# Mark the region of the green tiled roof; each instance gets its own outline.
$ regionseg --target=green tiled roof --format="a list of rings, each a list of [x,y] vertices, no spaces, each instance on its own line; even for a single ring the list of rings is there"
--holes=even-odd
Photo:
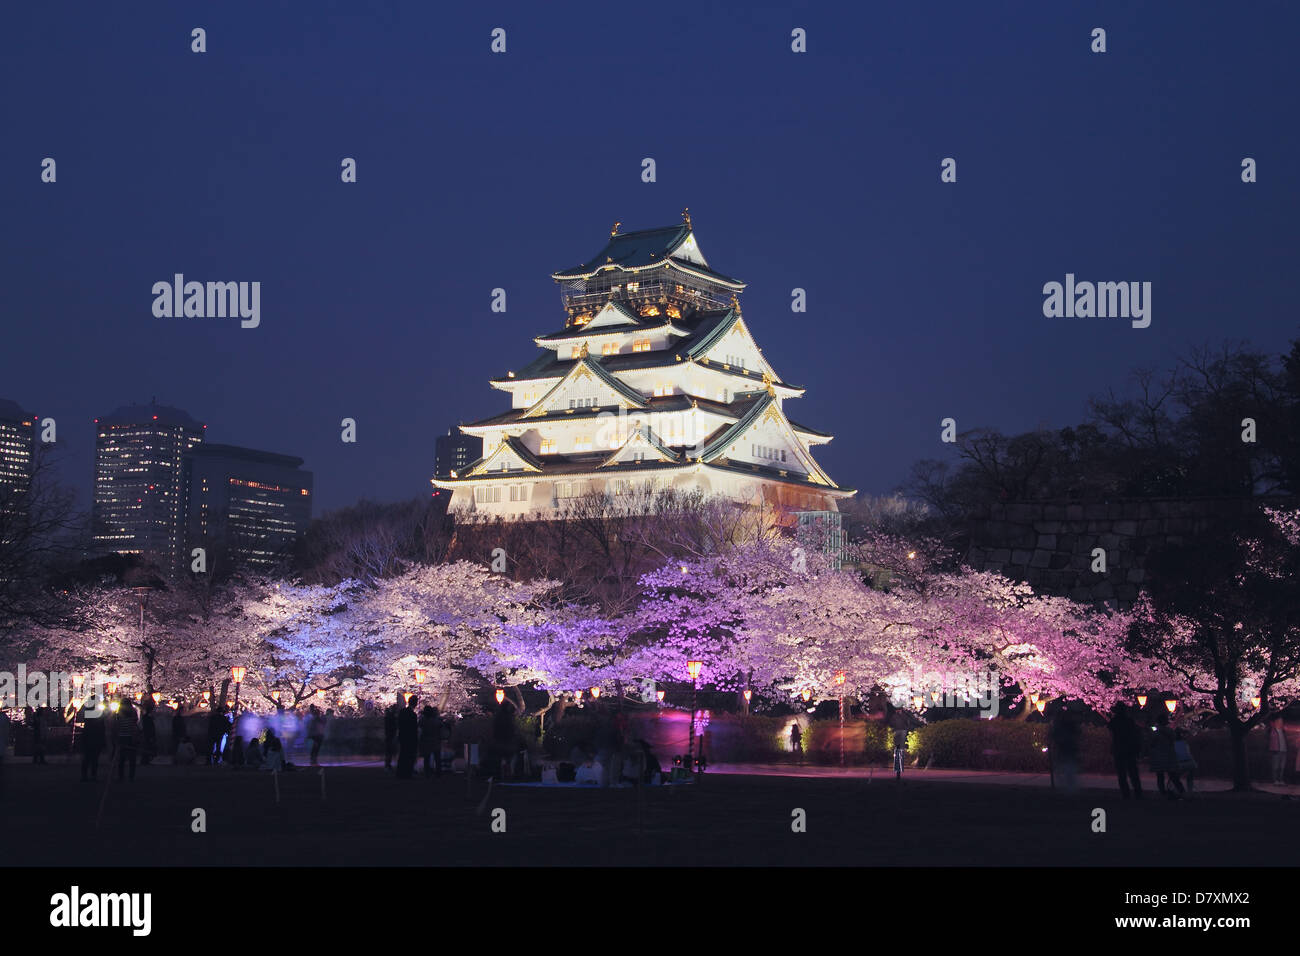
[[[632,269],[652,266],[672,258],[672,254],[691,233],[691,228],[684,224],[624,233],[612,236],[604,248],[588,261],[580,265],[553,273],[552,277],[558,281],[588,277],[602,267],[610,264]],[[680,266],[732,285],[744,286],[740,281],[715,271],[709,267],[687,260],[673,260]]]

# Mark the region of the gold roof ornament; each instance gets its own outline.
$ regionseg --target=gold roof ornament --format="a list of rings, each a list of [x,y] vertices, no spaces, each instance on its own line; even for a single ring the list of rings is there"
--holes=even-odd
[[[584,358],[588,357],[589,352],[587,340],[582,343],[579,355],[580,358]]]
[[[762,377],[763,383],[768,395],[775,397],[774,380],[770,372],[764,370]]]
[[[691,217],[689,213],[689,207],[684,207],[682,214],[685,225],[689,229],[693,229],[692,224]]]
[[[621,225],[621,221],[615,221],[610,234],[611,238],[618,235],[618,231]]]
[[[741,309],[737,295],[733,292],[731,296],[731,305],[734,310],[740,315]]]

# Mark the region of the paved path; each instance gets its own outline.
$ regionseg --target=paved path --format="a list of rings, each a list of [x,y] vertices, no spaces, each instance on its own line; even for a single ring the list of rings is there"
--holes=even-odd
[[[751,763],[709,764],[708,774],[825,779],[863,779],[887,782],[893,779],[892,769],[885,767],[807,765]],[[1045,773],[988,771],[932,768],[928,770],[908,767],[904,772],[904,781],[919,782],[997,785],[1047,788],[1051,786],[1051,776]],[[338,756],[322,760],[324,766],[383,768],[383,759],[363,756]],[[1079,774],[1079,786],[1084,789],[1118,790],[1115,776],[1106,774]],[[1233,788],[1230,780],[1198,777],[1194,780],[1196,792],[1229,792]],[[1277,785],[1256,781],[1253,788],[1258,791],[1300,797],[1300,784]],[[1154,775],[1144,770],[1142,776],[1144,790],[1155,791]]]

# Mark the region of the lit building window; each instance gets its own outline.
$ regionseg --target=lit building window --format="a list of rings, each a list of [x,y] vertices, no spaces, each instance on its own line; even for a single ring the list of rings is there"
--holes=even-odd
[[[592,449],[592,439],[590,435],[580,435],[575,440],[575,451],[588,451]]]
[[[651,350],[651,340],[647,338],[634,341],[633,352],[645,352]]]
[[[619,350],[619,346],[617,342],[605,342],[602,347],[602,354],[605,355],[617,354]]]
[[[540,452],[542,454],[552,454],[556,453],[556,443],[554,439],[544,439],[541,441]]]

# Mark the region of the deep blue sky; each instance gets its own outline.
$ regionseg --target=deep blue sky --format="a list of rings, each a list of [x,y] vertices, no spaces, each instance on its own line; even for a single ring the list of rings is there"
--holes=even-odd
[[[1012,431],[1079,421],[1086,396],[1197,344],[1237,337],[1276,351],[1297,335],[1298,112],[1300,7],[1290,2],[1205,3],[791,4],[170,2],[7,4],[0,14],[0,393],[58,421],[68,477],[89,497],[94,416],[154,396],[209,423],[209,439],[301,455],[316,475],[317,512],[366,497],[388,500],[428,494],[435,436],[457,421],[490,416],[507,406],[486,380],[535,356],[531,337],[564,324],[550,272],[593,256],[618,218],[627,230],[674,223],[689,204],[700,245],[714,267],[750,283],[742,304],[757,339],[784,379],[809,386],[790,414],[837,437],[818,456],[836,480],[872,493],[893,489],[916,458],[940,456],[939,419]],[[1120,320],[1043,318],[1041,285],[1070,271],[1081,279],[1153,281],[1153,324],[1141,331]],[[236,320],[153,318],[151,286],[178,271],[195,280],[261,280],[262,327],[243,331]],[[359,183],[339,182],[341,157],[358,159]],[[1241,157],[1258,159],[1260,182],[1240,182]],[[1107,28],[1109,53],[1089,52],[1092,27]],[[790,289],[808,290],[808,314],[791,315]],[[343,416],[358,419],[358,444],[338,440]],[[207,28],[208,53],[189,53],[192,27]],[[957,158],[958,183],[939,182],[940,159]],[[43,157],[58,160],[58,184],[39,182]],[[508,53],[490,54],[490,31],[508,30]],[[789,51],[794,26],[808,30],[808,54]],[[509,312],[490,312],[490,291],[507,288]],[[639,181],[644,156],[657,159],[658,183]]]

